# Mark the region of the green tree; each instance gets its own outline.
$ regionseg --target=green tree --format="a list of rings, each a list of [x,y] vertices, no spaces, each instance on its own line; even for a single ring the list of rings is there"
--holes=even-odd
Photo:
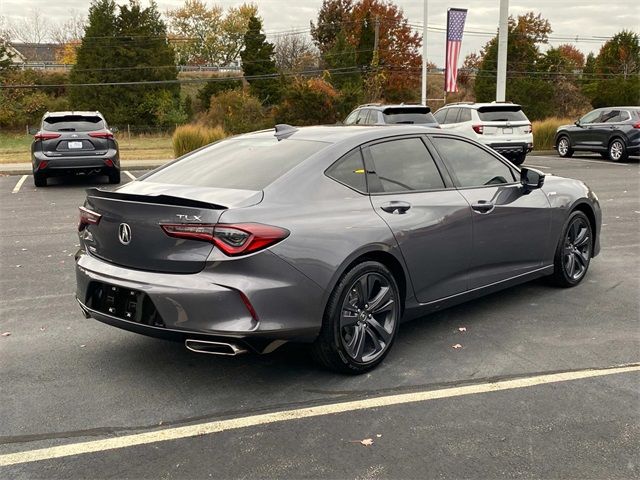
[[[357,65],[362,69],[367,70],[370,68],[374,58],[375,38],[375,27],[371,17],[371,13],[367,11],[362,23],[357,45],[356,56]]]
[[[242,79],[219,77],[207,82],[204,86],[200,88],[197,94],[200,110],[205,111],[209,109],[212,97],[226,91],[242,88]]]
[[[262,22],[258,17],[252,16],[249,21],[248,29],[245,35],[244,48],[240,54],[243,72],[245,77],[249,83],[252,94],[259,98],[265,104],[271,105],[279,102],[280,94],[281,84],[277,76],[277,69],[274,57],[274,45],[266,41],[266,37],[262,32]]]
[[[128,123],[142,125],[169,125],[181,122],[184,118],[181,108],[174,51],[167,39],[166,27],[154,1],[146,8],[142,8],[137,0],[129,0],[129,4],[121,5],[117,14],[114,0],[96,0],[89,10],[89,21],[85,36],[78,50],[77,62],[71,73],[72,84],[101,83],[128,83],[128,85],[108,85],[84,87],[76,86],[71,90],[71,100],[74,109],[99,110],[106,115],[111,123],[120,124]]]
[[[324,54],[333,47],[334,43],[340,32],[343,32],[351,28],[351,14],[353,6],[353,0],[323,0],[318,16],[317,22],[310,21],[311,31],[311,36],[315,44],[322,54]]]
[[[337,36],[332,47],[324,54],[323,59],[324,66],[329,70],[330,79],[332,84],[337,88],[341,90],[348,85],[352,88],[357,85],[361,87],[362,83],[361,75],[355,66],[357,65],[357,56],[355,47],[348,42],[346,32],[340,31]]]

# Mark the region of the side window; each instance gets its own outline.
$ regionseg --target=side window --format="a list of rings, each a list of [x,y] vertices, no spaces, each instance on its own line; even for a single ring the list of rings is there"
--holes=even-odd
[[[460,108],[460,113],[458,118],[458,122],[467,122],[472,120],[471,111],[471,109],[467,108]]]
[[[440,124],[444,124],[447,112],[448,109],[442,109],[437,112],[436,112],[434,116],[438,123]]]
[[[600,110],[595,110],[585,115],[580,119],[580,123],[583,124],[597,123],[600,116],[601,112]]]
[[[474,187],[512,183],[515,179],[512,169],[495,157],[474,144],[455,138],[431,137],[434,144],[440,155],[457,179],[460,187]]]
[[[447,124],[457,123],[457,119],[460,108],[449,108],[447,114],[445,121],[446,125]]]
[[[329,177],[354,189],[362,193],[366,193],[366,177],[361,153],[359,147],[341,158],[330,167],[326,172]]]
[[[353,111],[355,112],[350,113],[343,123],[346,125],[351,125],[355,123],[358,115],[358,111]]]
[[[358,116],[356,120],[356,124],[359,125],[366,125],[369,114],[369,110],[367,109],[362,109],[358,111]]]
[[[371,145],[368,149],[373,163],[372,167],[380,184],[378,190],[385,192],[395,192],[439,189],[444,188],[444,183],[440,174],[424,143],[418,138],[408,138]]]
[[[370,112],[369,116],[367,120],[367,124],[372,125],[378,124],[379,122],[379,113],[377,110],[371,109]]]
[[[619,123],[623,121],[628,120],[628,115],[626,112],[618,110],[614,110],[607,112],[602,117],[600,122],[607,123]]]

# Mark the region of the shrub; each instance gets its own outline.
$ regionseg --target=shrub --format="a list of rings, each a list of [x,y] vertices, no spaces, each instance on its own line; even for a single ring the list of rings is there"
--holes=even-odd
[[[202,117],[202,121],[209,126],[222,126],[224,130],[233,134],[244,133],[273,126],[273,123],[260,102],[257,98],[241,90],[231,90],[219,94],[211,98],[210,110]]]
[[[552,150],[554,147],[554,140],[557,128],[560,126],[572,123],[571,119],[552,117],[546,119],[532,122],[532,126],[534,139],[534,148],[537,150]]]
[[[338,113],[337,109],[339,94],[331,84],[320,78],[297,79],[288,86],[284,93],[282,103],[277,107],[276,118],[278,123],[287,123],[299,125],[334,124],[338,118]]]
[[[219,77],[208,82],[199,90],[198,89],[197,97],[201,111],[205,111],[209,109],[212,97],[220,94],[220,93],[241,88],[243,84],[240,79],[232,78]]]
[[[178,157],[211,143],[225,138],[227,134],[222,127],[214,127],[212,128],[200,125],[192,124],[177,127],[172,138],[172,144],[175,156]]]

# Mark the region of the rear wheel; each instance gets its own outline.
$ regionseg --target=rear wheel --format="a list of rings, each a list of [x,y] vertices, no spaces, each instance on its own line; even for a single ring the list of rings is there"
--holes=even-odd
[[[513,164],[519,166],[523,164],[526,158],[526,153],[523,153],[513,156],[511,160]]]
[[[369,371],[379,364],[389,352],[396,335],[401,314],[400,295],[396,280],[386,266],[374,261],[366,261],[355,266],[344,275],[330,296],[324,316],[321,332],[313,347],[313,355],[324,366],[343,373],[358,374]]]
[[[620,139],[616,138],[610,143],[608,151],[608,155],[609,159],[615,162],[624,161],[629,157],[627,152],[625,143]]]
[[[34,173],[33,175],[34,181],[34,185],[37,187],[43,187],[47,186],[47,176],[41,173]]]
[[[571,148],[570,142],[568,136],[563,136],[558,139],[557,150],[560,157],[567,158],[572,156],[574,152]]]
[[[584,213],[580,211],[574,211],[569,217],[557,246],[554,262],[554,273],[552,277],[553,282],[558,286],[563,287],[572,287],[577,285],[582,281],[586,274],[589,267],[593,246],[593,236],[590,222]]]
[[[108,176],[109,178],[109,183],[112,184],[117,184],[121,183],[121,174],[120,170],[117,170],[110,172]]]

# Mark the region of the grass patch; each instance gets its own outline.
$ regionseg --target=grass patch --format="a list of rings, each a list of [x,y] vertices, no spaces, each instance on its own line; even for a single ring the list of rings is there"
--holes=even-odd
[[[534,139],[534,150],[554,150],[554,141],[557,128],[562,125],[571,124],[573,120],[553,117],[544,120],[532,122],[532,126]]]
[[[222,127],[209,127],[193,124],[188,124],[178,127],[175,131],[173,137],[173,150],[176,157],[180,156],[228,136]]]
[[[162,160],[174,158],[171,137],[170,135],[141,135],[128,137],[126,133],[119,133],[116,136],[120,149],[120,160]],[[23,134],[0,133],[0,164],[7,163],[30,163],[31,160],[30,153],[31,144],[34,136]]]

